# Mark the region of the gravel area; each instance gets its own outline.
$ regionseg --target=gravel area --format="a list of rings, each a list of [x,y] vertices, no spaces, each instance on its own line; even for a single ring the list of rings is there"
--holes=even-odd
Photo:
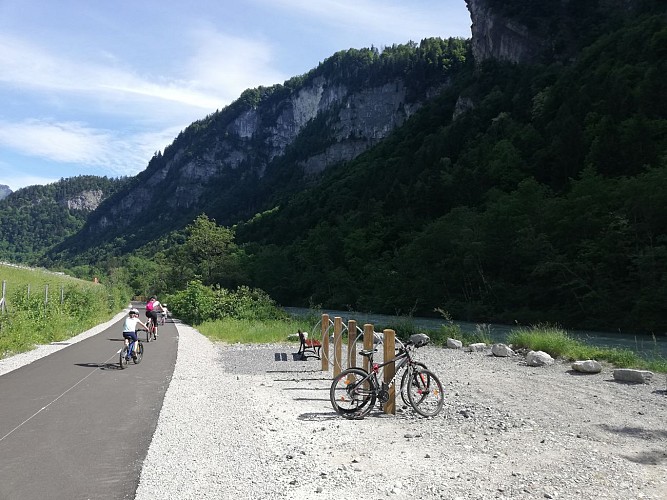
[[[562,363],[544,367],[528,367],[520,356],[499,359],[488,352],[467,352],[428,346],[417,350],[417,358],[438,374],[445,387],[445,405],[441,414],[428,420],[401,406],[396,415],[385,415],[377,408],[363,420],[345,420],[334,413],[328,399],[331,372],[322,372],[320,360],[296,360],[297,343],[250,345],[213,343],[190,326],[179,324],[178,360],[141,474],[136,500],[185,499],[337,499],[344,498],[439,499],[630,499],[667,500],[667,382],[664,375],[656,375],[650,384],[616,383],[608,366],[599,374],[581,376]],[[41,347],[34,351],[0,361],[0,375],[104,329],[118,318],[59,345]]]
[[[418,350],[418,358],[441,377],[447,394],[442,414],[429,420],[418,416],[411,410],[400,408],[396,415],[384,415],[378,409],[362,420],[345,420],[333,412],[328,395],[331,372],[321,372],[319,360],[297,361],[293,355],[299,344],[248,345],[213,343],[190,327],[178,325],[180,339],[177,365],[141,475],[136,499],[329,499],[354,498],[437,499],[542,498],[583,499],[667,499],[667,390],[664,374],[647,384],[627,384],[614,381],[609,366],[600,374],[578,375],[566,364],[535,368],[526,366],[521,357],[497,358],[486,352],[466,352],[428,346]]]

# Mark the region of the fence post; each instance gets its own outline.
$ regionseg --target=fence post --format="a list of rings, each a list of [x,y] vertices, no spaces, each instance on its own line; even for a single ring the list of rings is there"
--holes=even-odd
[[[357,327],[356,320],[348,320],[348,360],[347,367],[356,367],[356,349]]]
[[[6,294],[6,280],[2,280],[2,295],[0,298],[0,310],[3,314],[5,312],[6,304],[5,298]]]
[[[321,362],[321,371],[329,371],[329,338],[328,334],[329,326],[329,314],[323,314],[321,324],[321,334],[322,332],[321,341]]]
[[[48,289],[49,285],[47,284],[45,284],[45,305],[49,304],[48,303]]]
[[[363,346],[364,350],[372,350],[374,346],[374,326],[371,324],[364,324],[364,335]],[[363,358],[363,369],[370,372],[369,360],[365,355]]]
[[[29,301],[30,297],[31,286],[30,283],[28,283],[27,288],[27,301]]]
[[[64,285],[61,285],[60,292],[60,304],[62,305],[64,302]]]
[[[395,383],[391,381],[395,375],[395,363],[393,362],[386,365],[384,369],[384,382],[389,385],[388,389],[389,393],[389,399],[386,404],[383,405],[384,413],[393,415],[396,413],[395,400]],[[392,359],[395,355],[395,331],[390,329],[385,329],[383,342],[384,348],[384,360]]]
[[[334,369],[333,376],[336,377],[342,371],[341,367],[342,349],[342,318],[338,316],[334,318]]]

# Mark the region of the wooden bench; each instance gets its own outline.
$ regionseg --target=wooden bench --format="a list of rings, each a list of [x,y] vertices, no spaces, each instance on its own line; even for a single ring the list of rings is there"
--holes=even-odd
[[[321,347],[321,343],[317,340],[307,338],[307,334],[298,329],[298,333],[300,341],[300,345],[299,349],[298,354],[300,354],[302,359],[306,359],[311,358],[321,359],[320,352]]]

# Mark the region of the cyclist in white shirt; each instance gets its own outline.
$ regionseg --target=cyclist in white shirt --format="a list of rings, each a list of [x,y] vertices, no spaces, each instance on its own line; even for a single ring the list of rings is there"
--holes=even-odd
[[[133,359],[136,359],[136,355],[134,351],[136,347],[138,339],[136,331],[137,329],[137,324],[148,331],[148,327],[144,323],[140,321],[139,316],[139,311],[135,308],[131,308],[125,321],[123,327],[123,337],[128,339],[134,342],[133,350],[131,354]]]

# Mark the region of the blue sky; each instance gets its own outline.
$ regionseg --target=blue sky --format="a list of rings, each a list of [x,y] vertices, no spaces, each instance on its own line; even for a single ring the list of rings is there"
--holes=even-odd
[[[469,38],[471,21],[464,0],[191,0],[0,0],[0,182],[15,190],[29,185],[43,184],[78,175],[132,176],[145,169],[151,156],[171,143],[178,133],[192,123],[233,102],[245,89],[280,84],[292,77],[305,73],[339,50],[406,43],[433,36]]]

